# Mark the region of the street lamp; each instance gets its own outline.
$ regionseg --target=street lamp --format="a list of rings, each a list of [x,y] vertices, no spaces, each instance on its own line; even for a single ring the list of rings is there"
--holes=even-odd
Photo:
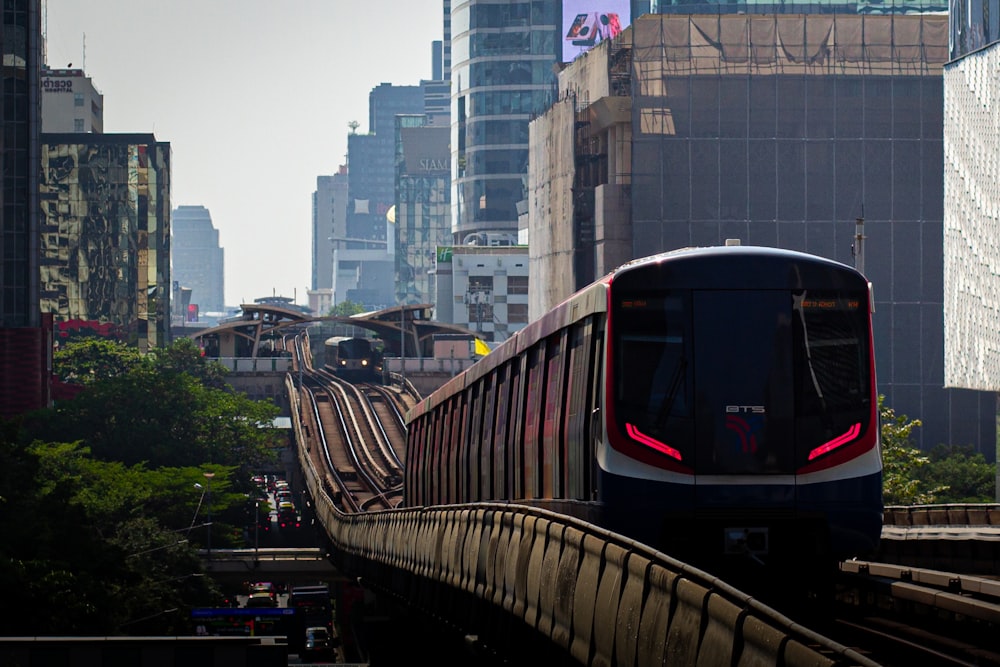
[[[211,472],[206,472],[202,474],[207,479],[207,544],[206,542],[207,555],[210,560],[211,556],[211,542],[212,526],[211,511],[212,507],[211,486],[211,481],[215,474]]]

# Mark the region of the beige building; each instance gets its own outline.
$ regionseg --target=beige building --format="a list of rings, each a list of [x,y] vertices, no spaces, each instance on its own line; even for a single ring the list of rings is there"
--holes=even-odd
[[[41,76],[42,118],[42,133],[103,133],[103,95],[96,89],[91,78],[79,69],[43,69]]]

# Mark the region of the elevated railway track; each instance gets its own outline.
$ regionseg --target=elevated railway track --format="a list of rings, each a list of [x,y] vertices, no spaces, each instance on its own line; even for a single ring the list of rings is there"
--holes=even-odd
[[[934,623],[918,628],[911,615],[917,600],[929,619],[950,611],[954,622],[974,636],[994,637],[1000,620],[995,592],[989,583],[977,582],[978,591],[940,589],[948,575],[919,574],[900,564],[897,584],[886,584],[888,564],[845,563],[836,598],[818,602],[817,609],[777,611],[716,577],[635,542],[569,517],[536,508],[503,503],[407,508],[400,507],[394,466],[404,460],[405,434],[402,418],[408,399],[387,389],[370,386],[339,387],[322,373],[303,368],[288,376],[299,461],[319,520],[331,541],[331,558],[340,571],[357,578],[380,598],[462,635],[481,657],[494,656],[497,664],[609,665],[714,664],[855,665],[947,664],[1000,664],[984,638],[979,644],[932,638]],[[355,471],[365,467],[371,488],[338,487],[337,457],[345,457]],[[917,637],[877,629],[895,625],[917,628]],[[916,579],[936,582],[922,592],[912,590]],[[314,399],[322,384],[328,399]],[[342,404],[349,407],[338,413],[332,406]]]

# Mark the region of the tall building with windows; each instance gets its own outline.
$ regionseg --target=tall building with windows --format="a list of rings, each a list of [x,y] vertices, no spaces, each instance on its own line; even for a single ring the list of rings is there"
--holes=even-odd
[[[170,343],[171,285],[170,263],[170,143],[158,142],[152,134],[70,134],[42,134],[40,199],[41,203],[41,308],[58,322],[76,322],[117,331],[118,337],[144,352]]]
[[[42,60],[41,11],[39,0],[7,0],[2,7],[2,38],[0,42],[0,96],[3,110],[0,119],[4,139],[0,144],[3,168],[0,172],[0,189],[2,193],[0,221],[0,346],[0,416],[10,417],[49,404],[52,337],[51,318],[43,315],[39,307],[39,203],[38,182],[41,122],[40,75]]]
[[[343,236],[334,234],[335,270],[338,276],[354,275],[355,286],[347,290],[347,299],[360,304],[367,310],[376,310],[388,307],[395,302],[392,237],[387,216],[395,201],[395,115],[400,114],[421,114],[425,108],[425,92],[421,86],[398,86],[383,82],[371,91],[369,98],[369,130],[367,134],[352,134],[348,136],[348,195],[345,232]]]
[[[532,117],[544,112],[555,99],[556,83],[554,67],[560,60],[561,4],[558,0],[528,0],[499,3],[486,0],[451,0],[450,25],[450,49],[451,110],[452,228],[457,244],[476,232],[517,234],[519,210],[526,195],[524,185],[528,163],[528,123]]]
[[[344,280],[337,280],[335,255],[339,239],[346,238],[346,229],[348,178],[346,165],[342,165],[336,174],[318,176],[313,197],[312,256],[312,282],[309,294],[309,306],[316,314],[325,314],[333,305],[347,300],[345,282],[350,282],[351,276],[344,276]]]
[[[451,246],[452,241],[448,202],[450,181],[448,142],[449,127],[445,126],[436,127],[428,124],[429,115],[397,115],[397,196],[392,218],[395,235],[395,267],[396,305],[434,303],[435,297],[432,281],[435,271],[436,250],[440,246]]]
[[[219,317],[226,310],[224,286],[224,249],[220,246],[219,231],[214,227],[210,212],[206,207],[198,205],[182,205],[174,209],[171,216],[171,274],[173,283],[176,287],[190,289],[186,312],[182,314],[188,322],[193,314],[198,320],[210,312]]]
[[[96,89],[91,78],[79,69],[53,69],[43,68],[41,80],[42,114],[42,133],[103,133],[103,95]]]

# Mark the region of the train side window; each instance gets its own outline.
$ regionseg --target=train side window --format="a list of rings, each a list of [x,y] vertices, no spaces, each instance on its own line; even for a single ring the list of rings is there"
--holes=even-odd
[[[500,367],[495,372],[488,375],[484,380],[486,384],[485,388],[482,447],[481,456],[481,467],[483,471],[481,483],[482,485],[481,500],[495,499],[498,492],[494,476],[496,467],[500,464],[495,455],[497,450],[495,412],[498,378],[503,378],[504,368]]]
[[[510,388],[513,381],[512,375],[515,361],[498,369],[496,377],[496,406],[494,410],[496,417],[493,432],[492,466],[493,474],[493,498],[508,498],[507,481],[507,459],[503,457],[507,449],[507,413],[510,409]]]
[[[522,426],[524,418],[525,355],[514,359],[510,371],[509,394],[505,396],[501,394],[509,406],[503,426],[503,439],[498,441],[506,454],[504,465],[504,486],[501,492],[503,498],[523,498],[523,486],[521,474],[522,450],[520,443],[523,432]]]
[[[564,354],[566,330],[564,329],[551,337],[546,348],[546,376],[542,413],[543,417],[542,432],[542,498],[563,498],[565,491],[563,481],[565,454],[562,448],[562,418],[565,402],[565,360],[568,355]]]
[[[469,419],[469,429],[466,436],[468,444],[467,467],[469,476],[467,500],[474,502],[482,499],[481,478],[481,451],[484,446],[482,435],[482,417],[483,407],[482,402],[483,386],[486,380],[482,378],[471,387],[471,413]]]
[[[441,454],[439,472],[442,478],[442,498],[445,503],[453,503],[454,477],[455,473],[453,459],[454,444],[452,440],[452,426],[455,414],[455,399],[447,400],[442,421],[441,436]]]
[[[441,462],[441,458],[443,439],[443,424],[444,416],[441,410],[435,409],[433,413],[433,435],[431,441],[429,442],[432,477],[432,486],[429,499],[431,504],[437,504],[441,502],[443,497],[442,480],[443,466]]]
[[[539,345],[528,350],[526,394],[525,403],[524,434],[520,440],[523,444],[524,498],[541,498],[542,456],[539,439],[542,419],[541,412],[545,365],[546,341],[540,341]]]
[[[590,414],[587,395],[590,320],[573,325],[569,333],[567,366],[566,395],[567,404],[563,414],[566,445],[564,468],[564,486],[567,497],[581,500],[586,498],[585,474],[587,453],[591,449],[586,434],[586,422]]]
[[[453,458],[452,464],[455,474],[453,502],[463,502],[467,501],[468,454],[466,421],[468,417],[468,391],[462,391],[456,397],[456,415],[454,419],[452,432],[453,446],[452,444]]]

